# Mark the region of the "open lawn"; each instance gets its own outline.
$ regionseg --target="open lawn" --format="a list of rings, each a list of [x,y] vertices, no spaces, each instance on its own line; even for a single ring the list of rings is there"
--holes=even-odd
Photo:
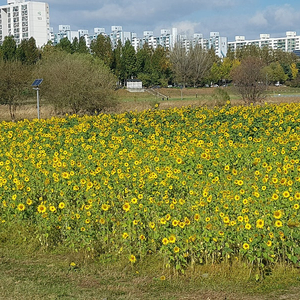
[[[174,275],[161,276],[159,269],[162,262],[157,261],[156,257],[151,257],[131,268],[126,261],[116,262],[110,257],[104,255],[93,260],[87,260],[79,253],[69,253],[45,252],[39,251],[35,254],[28,254],[28,250],[19,248],[14,250],[2,244],[0,248],[0,299],[11,300],[59,299],[66,300],[76,299],[107,300],[299,300],[300,290],[300,270],[278,265],[272,273],[262,281],[256,281],[254,276],[249,276],[249,269],[242,264],[236,264],[231,267],[225,264],[199,267],[193,270],[187,270],[186,274],[178,276]],[[76,262],[76,266],[70,266],[72,262]]]
[[[141,93],[140,92],[134,93],[129,92],[125,89],[119,89],[116,93],[116,97],[119,99],[118,104],[115,108],[107,110],[107,112],[120,113],[126,111],[141,111],[151,109],[158,103],[159,105],[159,109],[166,109],[175,107],[190,106],[194,107],[201,106],[214,107],[216,102],[212,99],[212,95],[217,88],[187,88],[182,90],[178,88],[158,88],[160,89],[153,89],[166,97],[163,97],[158,94],[156,96],[145,91]],[[281,86],[279,87],[270,87],[265,102],[272,103],[281,103],[300,102],[300,89]],[[35,102],[37,100],[34,98],[29,100],[29,104],[21,106],[17,109],[16,118],[17,120],[37,118],[37,110]],[[52,107],[43,99],[41,90],[41,95],[40,114],[41,118],[46,119],[56,115]],[[243,102],[238,95],[233,92],[231,87],[227,87],[226,89],[230,96],[233,105],[243,105]],[[0,120],[10,121],[10,117],[8,107],[4,105],[0,105]]]

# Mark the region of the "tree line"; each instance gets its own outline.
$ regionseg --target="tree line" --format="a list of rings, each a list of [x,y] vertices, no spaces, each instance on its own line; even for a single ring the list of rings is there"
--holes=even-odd
[[[30,85],[34,79],[39,77],[44,79],[43,95],[57,112],[73,112],[98,113],[106,107],[116,104],[113,91],[119,86],[124,86],[127,80],[133,78],[140,79],[145,87],[158,86],[169,86],[196,87],[227,84],[233,82],[236,87],[240,87],[239,91],[246,102],[253,102],[254,96],[245,91],[245,85],[257,88],[254,93],[260,94],[268,85],[278,82],[288,84],[292,86],[300,86],[300,76],[298,70],[300,66],[298,58],[295,54],[286,52],[253,46],[246,46],[234,52],[229,50],[226,58],[220,59],[213,49],[204,49],[199,45],[186,49],[178,44],[170,51],[162,47],[152,48],[146,42],[137,52],[128,40],[123,46],[119,40],[116,49],[112,49],[110,37],[99,35],[88,48],[85,41],[84,37],[76,38],[71,42],[66,38],[61,39],[57,45],[53,46],[50,42],[40,49],[36,47],[35,39],[23,40],[18,46],[12,36],[5,38],[0,48],[0,103],[8,106],[12,119],[14,119],[17,107],[34,93]]]
[[[300,63],[297,56],[293,53],[285,52],[280,49],[274,50],[267,47],[261,48],[255,45],[251,45],[238,49],[234,52],[229,49],[226,58],[222,59],[218,57],[213,49],[204,49],[199,45],[187,49],[178,44],[170,51],[159,46],[154,49],[146,43],[136,51],[128,40],[123,46],[119,40],[116,48],[112,49],[110,37],[106,36],[100,35],[91,44],[90,49],[87,48],[83,36],[79,40],[75,39],[72,44],[67,38],[62,39],[55,47],[63,50],[69,53],[89,53],[103,60],[116,76],[122,85],[128,78],[135,78],[140,79],[145,87],[160,85],[161,86],[176,85],[197,87],[206,85],[228,83],[232,81],[231,72],[244,60],[249,57],[253,57],[257,58],[261,61],[269,83],[287,83],[293,86],[300,86],[300,80],[298,77],[298,70],[300,67]]]

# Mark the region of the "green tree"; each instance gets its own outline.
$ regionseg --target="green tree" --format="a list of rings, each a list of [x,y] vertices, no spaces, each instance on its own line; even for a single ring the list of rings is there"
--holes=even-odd
[[[53,55],[53,53],[61,51],[62,50],[54,46],[53,45],[52,41],[48,41],[47,44],[42,47],[41,50],[40,54],[41,58],[42,59],[50,55]]]
[[[107,107],[113,106],[115,103],[114,90],[116,86],[116,79],[108,67],[104,65],[103,61],[90,55],[80,54],[76,53],[72,55],[61,52],[53,54],[42,60],[39,65],[39,76],[44,79],[43,84],[43,89],[44,97],[47,98],[48,103],[52,104],[57,112],[88,113],[98,113]]]
[[[268,65],[273,62],[274,62],[274,50],[269,48],[270,47],[265,46],[260,49],[259,48],[260,57],[265,64]]]
[[[279,62],[282,66],[286,65],[289,67],[292,63],[296,63],[298,60],[298,58],[294,53],[286,52],[281,49],[277,49],[273,51],[273,62]]]
[[[32,37],[28,40],[22,40],[20,44],[17,48],[16,55],[17,59],[23,62],[24,63],[31,64],[31,65],[36,63],[40,58],[40,52],[36,45],[36,42],[34,38]]]
[[[151,74],[152,70],[152,67],[151,62],[154,50],[152,47],[150,47],[148,43],[145,43],[142,48],[138,49],[138,50],[136,54],[136,59],[137,63],[136,65],[137,69],[137,73],[142,74]]]
[[[71,49],[72,47],[72,53],[80,52],[79,51],[79,42],[77,37],[75,37],[72,42]]]
[[[169,52],[161,46],[159,46],[153,51],[151,62],[152,76],[156,75],[158,77],[157,84],[159,84],[162,86],[167,86],[170,79],[171,71],[171,66],[169,58]]]
[[[92,41],[91,46],[91,50],[92,54],[101,59],[102,59],[107,66],[112,67],[113,57],[113,53],[111,41],[109,36],[105,36],[101,34],[97,36],[97,39]]]
[[[254,45],[247,45],[241,48],[238,48],[235,53],[235,58],[241,61],[249,57],[254,57],[259,58],[260,56],[261,49],[258,46]]]
[[[219,83],[221,81],[222,77],[221,66],[221,62],[214,62],[210,70],[210,73],[209,78],[211,83]]]
[[[72,45],[68,38],[67,37],[63,37],[65,38],[62,38],[56,46],[56,48],[57,48],[64,51],[68,53],[73,53]]]
[[[284,82],[287,80],[288,76],[289,75],[286,75],[282,66],[277,62],[273,62],[268,66],[266,66],[263,70],[265,74],[265,80],[268,82],[276,83],[277,82]]]
[[[14,36],[6,36],[4,39],[2,46],[2,56],[5,61],[11,61],[16,59],[16,54],[17,46],[15,41],[13,37]]]
[[[86,44],[86,40],[84,36],[82,36],[79,38],[78,47],[78,53],[85,54],[89,53],[89,50]]]
[[[13,121],[15,120],[17,108],[23,104],[25,98],[28,93],[28,88],[32,79],[31,74],[32,68],[28,65],[24,64],[20,61],[13,61],[9,60],[5,61],[0,59],[0,104],[7,105],[10,113],[11,119]]]
[[[167,50],[160,46],[158,46],[155,50],[146,43],[145,43],[142,48],[138,50],[136,55],[137,59],[137,68],[138,78],[143,81],[143,85],[146,86],[156,85],[167,86],[168,82],[171,72],[169,59]]]
[[[226,55],[227,58],[233,61],[235,58],[236,60],[235,52],[236,51],[234,51],[230,48],[229,47]]]
[[[111,68],[112,69],[114,74],[115,74],[119,81],[120,83],[122,80],[121,75],[122,63],[121,59],[122,55],[122,45],[120,40],[119,40],[116,47],[113,51],[112,59]]]
[[[231,60],[231,59],[227,57],[222,60],[224,61],[215,62],[212,67],[210,71],[210,77],[212,82],[215,83],[219,83],[222,81],[226,83],[232,80],[231,75],[231,70],[241,64],[240,63],[237,59],[235,59]]]
[[[121,74],[121,79],[125,81],[126,80],[136,76],[136,70],[137,72],[136,65],[136,55],[134,47],[131,44],[129,40],[127,40],[122,48],[121,61],[121,69],[120,76]]]

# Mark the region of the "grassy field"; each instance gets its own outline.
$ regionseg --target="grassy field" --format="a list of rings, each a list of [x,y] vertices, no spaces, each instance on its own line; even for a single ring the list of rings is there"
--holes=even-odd
[[[10,244],[0,246],[0,299],[14,300],[53,299],[66,299],[135,300],[251,300],[299,300],[300,290],[300,270],[278,265],[269,276],[262,281],[256,281],[254,275],[249,273],[249,268],[242,264],[235,264],[231,266],[227,264],[209,265],[187,270],[185,275],[177,276],[173,274],[162,277],[156,275],[162,263],[155,257],[150,257],[145,261],[130,268],[126,260],[115,262],[112,257],[102,255],[93,260],[87,260],[82,253],[70,253],[58,250],[49,252],[39,251],[34,254],[27,249],[15,248],[13,251]],[[72,262],[76,262],[76,266],[72,266]]]
[[[159,109],[166,109],[175,107],[190,106],[194,107],[201,106],[213,107],[215,103],[211,96],[217,88],[187,88],[182,90],[178,88],[162,88],[154,90],[165,96],[165,98],[157,94],[156,96],[147,92],[141,92],[133,93],[129,92],[125,89],[121,89],[115,92],[119,103],[115,108],[108,111],[109,112],[119,113],[126,111],[141,111],[153,108],[155,104],[159,103]],[[281,86],[279,87],[270,87],[265,101],[269,103],[296,102],[300,102],[300,89]],[[21,106],[17,109],[16,116],[16,120],[29,119],[37,118],[37,110],[35,102],[37,100],[34,98],[27,101],[31,104]],[[55,115],[53,108],[44,100],[41,91],[40,116],[41,118],[46,119]],[[243,105],[243,102],[238,95],[233,92],[231,87],[227,87],[226,89],[230,96],[233,105]],[[0,105],[0,120],[10,121],[10,117],[8,107],[4,105]]]

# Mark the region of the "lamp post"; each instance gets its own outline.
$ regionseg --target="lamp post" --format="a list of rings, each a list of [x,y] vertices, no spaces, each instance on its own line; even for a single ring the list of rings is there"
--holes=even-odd
[[[33,83],[32,85],[34,90],[38,91],[37,92],[37,112],[38,120],[40,119],[40,115],[39,102],[39,85],[42,83],[43,79],[36,79]]]

